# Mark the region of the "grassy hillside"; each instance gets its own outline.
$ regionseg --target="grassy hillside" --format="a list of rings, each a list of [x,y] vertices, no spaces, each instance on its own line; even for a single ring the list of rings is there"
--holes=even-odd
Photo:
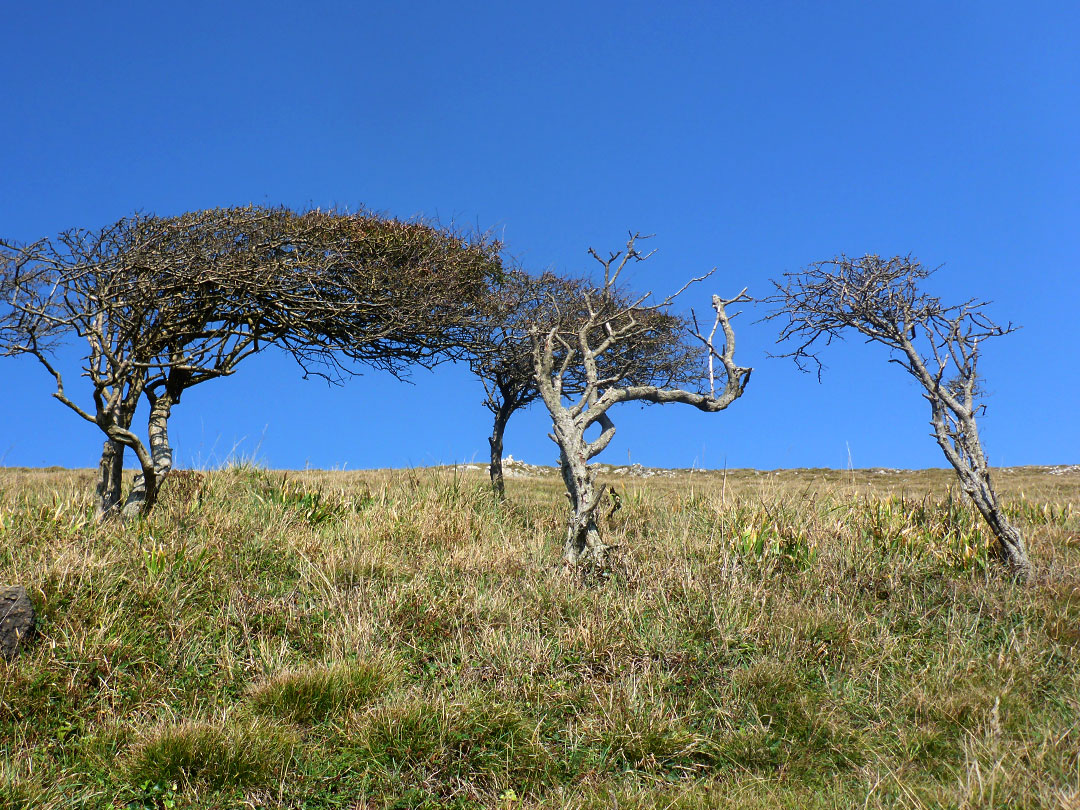
[[[1028,540],[1036,570],[1030,587],[1015,587],[988,560],[988,536],[943,472],[698,473],[642,479],[611,473],[622,505],[606,522],[606,537],[619,546],[610,570],[584,577],[559,565],[564,499],[553,476],[508,480],[508,504],[493,502],[481,472],[288,473],[242,468],[169,480],[161,507],[149,521],[125,528],[91,525],[90,472],[0,470],[0,584],[26,584],[42,617],[38,642],[16,661],[0,665],[0,808],[121,807],[559,808],[1080,807],[1080,472],[1003,471],[1000,486]]]

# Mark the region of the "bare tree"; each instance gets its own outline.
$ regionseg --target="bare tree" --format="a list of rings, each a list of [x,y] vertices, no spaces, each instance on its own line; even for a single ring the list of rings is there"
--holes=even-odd
[[[141,471],[123,509],[125,514],[148,513],[173,462],[167,426],[172,409],[188,387],[234,372],[239,362],[272,342],[284,346],[302,363],[340,369],[344,358],[394,370],[455,347],[454,326],[471,316],[469,300],[449,298],[470,286],[480,291],[497,266],[497,244],[469,242],[421,223],[403,223],[365,213],[306,212],[251,207],[200,211],[169,218],[138,215],[97,231],[75,230],[27,246],[3,242],[0,257],[0,352],[35,356],[56,380],[56,398],[106,434],[98,482],[98,512],[103,517],[121,510],[124,449],[135,451]],[[87,341],[82,371],[92,385],[92,405],[80,405],[67,394],[55,355],[56,347],[73,336]],[[131,428],[135,412],[142,396],[150,402],[147,446]]]
[[[734,363],[735,337],[726,307],[748,299],[744,291],[730,300],[713,295],[715,320],[708,334],[703,334],[695,319],[691,335],[704,349],[702,362],[688,364],[686,352],[673,349],[670,337],[660,325],[674,299],[691,284],[709,276],[693,279],[676,293],[655,304],[647,304],[649,295],[631,296],[621,292],[619,278],[628,263],[649,258],[637,249],[640,234],[631,235],[625,250],[602,258],[592,249],[590,253],[604,269],[602,284],[583,293],[583,310],[546,327],[534,326],[530,331],[535,382],[554,423],[551,437],[560,448],[560,466],[571,508],[563,554],[567,563],[603,564],[606,550],[595,517],[604,497],[589,462],[610,444],[616,429],[607,411],[616,403],[633,401],[656,404],[683,403],[709,413],[724,410],[745,392],[752,371]],[[600,436],[589,442],[584,435],[594,424],[601,428]],[[718,329],[724,341],[718,349],[714,343]]]
[[[796,348],[787,354],[803,369],[816,366],[820,378],[822,366],[815,351],[852,330],[891,350],[892,359],[919,382],[930,405],[933,434],[965,490],[998,540],[998,553],[1017,578],[1026,580],[1031,568],[1021,533],[1008,521],[992,485],[990,468],[979,437],[975,416],[984,412],[977,368],[979,353],[985,340],[1010,333],[1016,329],[1011,323],[1000,327],[985,314],[986,302],[975,299],[949,306],[919,289],[932,272],[910,256],[884,259],[874,254],[852,259],[844,255],[814,264],[801,273],[786,275],[784,283],[774,282],[779,293],[766,300],[777,307],[766,317],[785,321],[779,340],[796,342]]]
[[[506,496],[502,463],[505,428],[514,413],[527,407],[540,396],[535,380],[529,331],[531,326],[554,323],[559,311],[576,311],[575,300],[580,304],[582,283],[547,272],[535,277],[515,268],[490,290],[485,316],[477,322],[476,332],[470,342],[469,365],[483,385],[486,393],[484,405],[493,415],[492,432],[488,440],[490,449],[489,472],[493,489],[499,498]]]
[[[71,230],[52,240],[43,240],[28,246],[4,244],[2,280],[5,307],[0,322],[4,353],[34,355],[56,381],[55,397],[81,417],[98,426],[107,437],[99,466],[98,511],[101,516],[117,511],[121,500],[124,450],[133,448],[145,473],[154,469],[151,453],[131,429],[135,411],[150,379],[165,320],[156,308],[151,291],[157,281],[128,260],[158,238],[158,220],[138,215],[97,231]],[[68,395],[54,350],[73,335],[83,338],[88,346],[81,370],[91,383],[92,404],[83,407]]]
[[[587,279],[563,277],[548,271],[536,277],[515,268],[490,293],[492,302],[471,344],[470,366],[485,387],[485,405],[493,413],[493,429],[489,438],[490,454],[489,472],[494,491],[501,499],[506,494],[502,463],[504,432],[511,416],[541,398],[533,362],[531,331],[573,330],[588,317],[588,301],[608,296],[608,308],[633,308],[637,302],[612,290],[602,291]],[[665,382],[690,375],[700,369],[700,351],[686,341],[688,322],[674,315],[651,308],[636,307],[639,330],[596,358],[601,378],[612,372],[628,384]],[[567,365],[561,381],[563,397],[580,396],[586,383],[586,373],[579,357]],[[555,364],[561,366],[564,355],[562,344],[555,345]]]

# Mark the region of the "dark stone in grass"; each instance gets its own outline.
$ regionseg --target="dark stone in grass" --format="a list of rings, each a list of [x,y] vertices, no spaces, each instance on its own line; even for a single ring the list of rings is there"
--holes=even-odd
[[[12,660],[20,647],[33,632],[35,621],[34,610],[26,591],[23,586],[0,586],[0,653],[6,660]]]

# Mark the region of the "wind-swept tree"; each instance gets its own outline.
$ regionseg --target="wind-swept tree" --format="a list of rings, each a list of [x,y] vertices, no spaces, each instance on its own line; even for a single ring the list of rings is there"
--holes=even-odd
[[[502,499],[505,489],[502,461],[505,429],[511,416],[541,398],[533,361],[532,329],[544,332],[560,324],[570,330],[588,316],[588,298],[598,299],[602,292],[588,279],[562,277],[549,271],[535,277],[515,268],[490,292],[490,304],[471,343],[470,367],[483,384],[486,395],[484,403],[493,415],[493,430],[488,440],[491,452],[489,470],[494,491]],[[598,358],[604,376],[610,366],[625,382],[653,383],[659,375],[667,379],[682,376],[699,366],[700,352],[686,342],[687,321],[656,309],[638,308],[637,314],[643,328],[631,339],[623,341]],[[572,362],[563,374],[562,391],[565,397],[581,393],[587,378],[581,362]],[[635,303],[624,296],[618,305],[629,308]],[[557,359],[561,365],[561,347],[556,347]]]
[[[551,325],[534,325],[530,331],[534,379],[554,424],[551,437],[560,448],[560,468],[571,506],[563,557],[569,563],[603,564],[606,550],[595,517],[603,496],[589,462],[609,445],[616,431],[608,412],[617,402],[684,403],[706,412],[722,411],[744,393],[752,371],[734,362],[735,336],[726,307],[746,300],[745,291],[731,299],[712,296],[715,321],[707,335],[696,324],[683,335],[700,343],[698,361],[689,364],[685,344],[672,344],[670,305],[689,285],[705,278],[693,279],[674,294],[657,303],[648,304],[649,295],[636,296],[622,291],[620,277],[627,264],[649,258],[636,248],[641,235],[631,235],[625,250],[601,258],[594,250],[589,253],[603,266],[603,284],[584,291],[580,312],[561,312]],[[594,425],[600,426],[601,434],[590,442],[584,435]],[[724,342],[717,348],[715,341],[718,329]]]
[[[142,215],[124,219],[98,231],[72,230],[27,246],[4,244],[2,279],[5,306],[0,319],[4,353],[34,355],[56,381],[55,398],[106,434],[97,483],[99,517],[116,512],[121,504],[124,450],[129,447],[135,452],[151,495],[156,492],[153,455],[131,428],[135,412],[153,377],[161,373],[161,355],[168,349],[168,336],[191,325],[184,309],[170,307],[168,268],[150,268],[141,260],[168,231],[163,220]],[[80,404],[68,393],[54,350],[74,336],[87,341],[82,370],[91,387],[91,402]]]
[[[801,368],[816,367],[820,378],[822,366],[817,354],[818,348],[853,331],[889,349],[893,361],[918,381],[930,406],[933,435],[962,485],[998,541],[998,554],[1018,579],[1026,579],[1031,569],[1022,534],[1007,519],[992,484],[990,467],[979,437],[975,418],[985,410],[977,367],[980,351],[986,340],[1015,331],[1013,324],[998,325],[984,312],[988,302],[973,299],[950,306],[920,288],[933,271],[910,256],[884,259],[873,254],[854,259],[843,255],[811,265],[800,273],[786,275],[783,282],[775,282],[778,293],[766,300],[776,306],[767,317],[784,321],[780,340],[797,344],[788,354]]]
[[[0,312],[0,350],[8,354],[27,353],[37,358],[56,380],[56,398],[106,433],[98,484],[98,511],[102,517],[121,509],[124,449],[132,448],[142,469],[123,509],[126,514],[150,511],[173,461],[167,426],[171,410],[188,387],[232,373],[241,360],[273,342],[282,345],[303,364],[338,370],[351,360],[399,371],[406,362],[423,362],[460,344],[454,329],[462,328],[476,308],[465,293],[475,290],[474,301],[498,267],[497,244],[482,240],[471,242],[423,223],[404,223],[367,213],[305,212],[251,207],[193,212],[177,217],[134,216],[97,231],[74,230],[27,246],[4,244],[0,277],[4,308]],[[92,386],[92,405],[80,405],[67,394],[55,355],[56,347],[73,336],[87,341],[82,371]],[[147,446],[131,428],[135,411],[143,395],[150,403]]]
[[[273,342],[291,353],[306,372],[336,380],[353,372],[357,364],[403,376],[413,365],[429,366],[465,350],[461,347],[485,302],[488,284],[497,284],[501,271],[498,243],[481,235],[470,239],[427,223],[402,221],[364,211],[353,213],[316,210],[298,213],[279,208],[259,210],[259,226],[250,233],[226,229],[205,234],[196,229],[187,243],[166,246],[168,251],[192,257],[180,271],[182,288],[197,290],[206,327],[169,356],[169,375],[146,389],[152,404],[150,423],[152,447],[155,433],[167,441],[166,424],[170,408],[185,387],[234,371],[237,360]],[[154,458],[171,459],[171,452]]]
[[[126,517],[149,512],[156,502],[159,486],[172,469],[173,455],[167,426],[173,410],[187,389],[210,380],[231,375],[242,360],[263,349],[297,322],[292,308],[306,296],[307,283],[290,258],[295,254],[290,238],[297,215],[284,208],[247,207],[198,211],[168,218],[152,218],[157,236],[124,258],[141,282],[118,300],[122,307],[154,313],[154,329],[133,332],[132,337],[149,359],[143,393],[150,406],[147,427],[151,468],[143,466],[122,508]]]
[[[535,277],[515,268],[489,291],[487,307],[470,342],[469,365],[483,385],[486,393],[484,405],[493,415],[492,432],[488,440],[490,449],[489,473],[494,491],[501,499],[506,494],[502,462],[505,432],[509,419],[514,413],[527,407],[540,397],[533,372],[532,347],[528,329],[534,325],[553,323],[560,311],[576,311],[581,303],[582,283],[547,272]]]
[[[506,494],[502,461],[505,429],[512,414],[525,408],[539,396],[532,375],[531,348],[527,330],[530,319],[545,319],[549,300],[566,298],[570,284],[550,272],[536,278],[516,269],[507,273],[503,281],[491,290],[485,315],[477,324],[477,330],[472,340],[473,348],[468,357],[470,368],[483,384],[486,396],[483,404],[493,415],[492,433],[488,439],[490,450],[489,473],[493,489],[500,499]]]
[[[464,357],[476,331],[476,323],[490,303],[490,291],[503,280],[501,244],[482,233],[466,236],[431,223],[407,222],[367,212],[344,214],[333,211],[309,211],[295,218],[282,284],[305,287],[305,293],[290,301],[286,317],[273,328],[278,341],[298,359],[305,369],[317,373],[320,366],[346,372],[350,362],[399,374],[413,365],[429,366],[446,359]]]

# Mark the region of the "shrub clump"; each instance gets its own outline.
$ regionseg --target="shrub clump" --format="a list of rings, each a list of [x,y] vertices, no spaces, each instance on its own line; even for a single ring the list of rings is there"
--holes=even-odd
[[[282,672],[254,688],[251,693],[251,702],[256,711],[289,722],[301,724],[312,724],[367,705],[383,694],[394,679],[394,668],[386,661],[355,661],[297,671]]]
[[[298,741],[292,733],[277,726],[264,723],[235,727],[195,721],[162,726],[149,733],[132,751],[128,771],[132,784],[183,783],[201,783],[215,789],[230,787],[251,787],[264,784],[287,767]]]

